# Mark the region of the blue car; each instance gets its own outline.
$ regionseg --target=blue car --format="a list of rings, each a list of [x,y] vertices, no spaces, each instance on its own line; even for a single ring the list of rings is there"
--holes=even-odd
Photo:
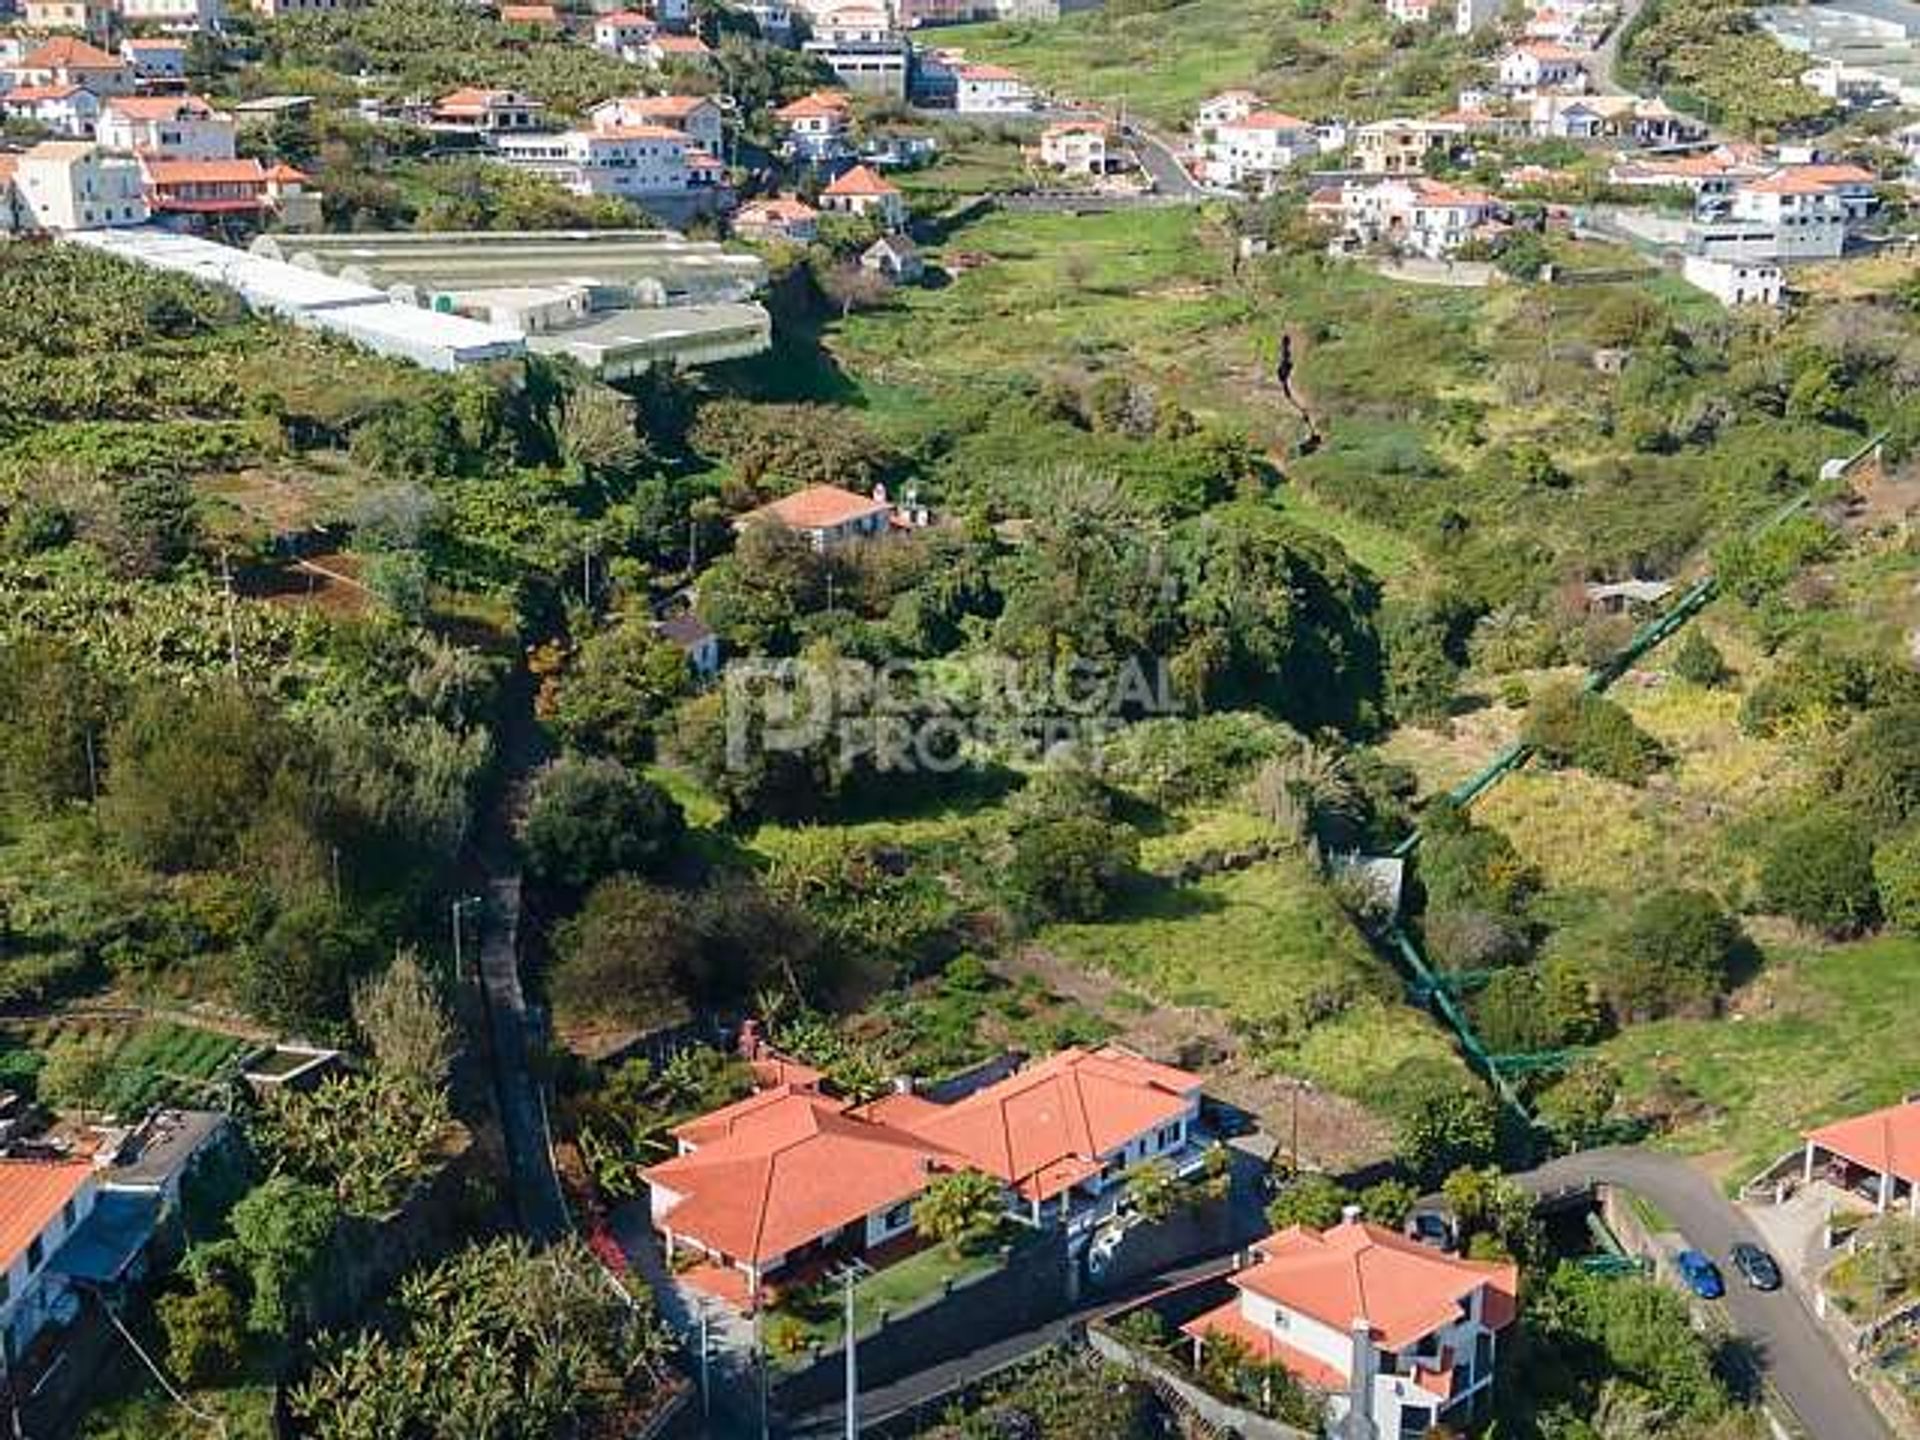
[[[1702,1299],[1719,1300],[1725,1293],[1723,1278],[1717,1266],[1704,1253],[1690,1249],[1677,1254],[1675,1263],[1687,1287]]]

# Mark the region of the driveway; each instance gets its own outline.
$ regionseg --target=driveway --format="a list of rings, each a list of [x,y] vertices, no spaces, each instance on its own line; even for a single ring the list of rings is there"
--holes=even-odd
[[[1125,139],[1129,142],[1142,168],[1153,180],[1160,194],[1196,201],[1206,198],[1209,192],[1194,180],[1180,160],[1173,146],[1156,134],[1133,122],[1126,122],[1123,131]]]
[[[1643,7],[1645,0],[1623,0],[1616,21],[1600,44],[1590,53],[1589,70],[1597,93],[1611,95],[1632,93],[1618,83],[1614,74],[1622,37]]]
[[[1791,1288],[1764,1295],[1747,1287],[1725,1258],[1736,1242],[1763,1243],[1753,1224],[1701,1173],[1680,1157],[1639,1149],[1619,1148],[1580,1152],[1514,1178],[1537,1194],[1601,1183],[1632,1190],[1658,1205],[1684,1234],[1690,1244],[1714,1257],[1728,1273],[1727,1308],[1739,1332],[1753,1345],[1756,1358],[1805,1429],[1818,1440],[1888,1440],[1890,1431],[1862,1390],[1854,1384],[1842,1354]]]

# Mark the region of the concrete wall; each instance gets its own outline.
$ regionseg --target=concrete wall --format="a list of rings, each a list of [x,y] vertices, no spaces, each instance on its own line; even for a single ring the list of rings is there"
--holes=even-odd
[[[859,1338],[858,1359],[862,1389],[884,1385],[1066,1314],[1071,1304],[1070,1268],[1057,1236],[1046,1235],[1015,1251],[1006,1266],[944,1297],[934,1296],[914,1311],[891,1317]],[[844,1379],[843,1358],[838,1348],[824,1353],[791,1377],[777,1382],[772,1401],[777,1409],[792,1416],[840,1399]]]
[[[1162,1395],[1171,1397],[1216,1434],[1235,1434],[1247,1440],[1312,1440],[1304,1431],[1219,1400],[1177,1370],[1129,1346],[1111,1334],[1096,1327],[1088,1332],[1088,1344],[1095,1352],[1111,1362],[1149,1378]]]

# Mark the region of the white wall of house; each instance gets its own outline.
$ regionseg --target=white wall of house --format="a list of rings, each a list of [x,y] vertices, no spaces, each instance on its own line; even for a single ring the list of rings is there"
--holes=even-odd
[[[61,1213],[54,1216],[6,1272],[0,1300],[0,1334],[5,1336],[17,1354],[51,1318],[51,1308],[65,1288],[65,1281],[45,1274],[45,1267],[68,1237],[91,1213],[97,1196],[97,1179],[90,1176]]]
[[[201,160],[223,160],[235,158],[237,128],[231,116],[220,114],[161,119],[127,116],[110,106],[102,113],[96,132],[102,145],[115,150],[148,152],[164,159]]]
[[[1838,257],[1843,251],[1846,233],[1846,210],[1838,195],[1829,191],[1816,194],[1781,194],[1744,187],[1733,192],[1732,218],[1768,227],[1774,232],[1776,256],[1783,260]]]

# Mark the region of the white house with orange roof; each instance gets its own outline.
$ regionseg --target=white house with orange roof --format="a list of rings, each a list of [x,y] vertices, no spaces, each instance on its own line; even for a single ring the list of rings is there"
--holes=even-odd
[[[1001,115],[1031,112],[1035,108],[1036,98],[1032,87],[1017,73],[1002,66],[970,63],[958,66],[955,72],[954,108],[959,115]]]
[[[697,36],[661,32],[655,34],[643,48],[643,63],[657,69],[670,63],[693,67],[703,68],[711,62],[712,52],[705,42]]]
[[[1784,167],[1761,177],[1739,183],[1732,192],[1731,219],[1737,224],[1763,228],[1772,235],[1772,258],[1785,261],[1838,257],[1844,250],[1848,228],[1848,208],[1838,184],[1815,172],[1816,166]]]
[[[1438,259],[1453,255],[1495,217],[1496,201],[1484,192],[1461,188],[1423,176],[1403,176],[1369,184],[1350,184],[1342,188],[1340,222],[1345,239],[1362,244],[1384,244],[1399,253]]]
[[[636,125],[658,125],[680,131],[702,150],[718,157],[725,148],[722,108],[712,97],[693,95],[644,95],[612,98],[595,106],[589,111],[589,119],[596,128],[617,128]]]
[[[232,160],[236,155],[237,124],[231,115],[217,111],[201,97],[183,95],[119,97],[106,101],[96,130],[98,140],[109,149],[140,153],[166,159],[199,160]]]
[[[887,229],[899,229],[906,221],[906,206],[902,192],[873,169],[865,164],[854,166],[835,179],[820,194],[820,204],[824,210],[864,217],[871,216],[878,219]]]
[[[646,48],[660,28],[650,15],[634,9],[621,9],[596,16],[593,26],[593,44],[596,49],[632,64],[647,64]]]
[[[96,133],[103,103],[99,96],[77,85],[59,84],[18,85],[0,93],[0,116],[35,123],[58,137],[69,140],[90,140]]]
[[[464,87],[437,99],[431,110],[431,126],[438,130],[489,137],[505,133],[524,132],[538,129],[546,111],[545,102],[513,90],[476,87]]]
[[[845,94],[820,89],[777,108],[773,115],[780,127],[785,147],[790,154],[810,159],[830,157],[845,150],[853,118],[852,106]]]
[[[60,86],[78,86],[102,98],[133,93],[135,86],[132,68],[125,60],[74,37],[63,36],[50,41],[27,53],[14,69],[17,85]]]
[[[711,1264],[694,1282],[735,1302],[755,1304],[764,1288],[813,1258],[865,1255],[913,1233],[913,1202],[939,1174],[976,1170],[1002,1182],[1010,1215],[1035,1226],[1068,1221],[1117,1187],[1129,1169],[1149,1159],[1202,1159],[1192,1137],[1201,1099],[1199,1078],[1114,1047],[1067,1050],[945,1105],[902,1091],[859,1106],[821,1093],[817,1073],[784,1070],[762,1077],[770,1088],[675,1128],[679,1155],[647,1170],[653,1224],[669,1250],[693,1250]]]
[[[164,158],[142,155],[139,161],[147,203],[153,217],[172,219],[176,228],[195,228],[220,219],[237,218],[260,222],[275,216],[289,229],[311,228],[318,220],[319,195],[308,190],[309,176],[287,164],[266,165],[253,157],[206,160]]]
[[[1501,89],[1516,94],[1530,94],[1542,91],[1581,93],[1589,87],[1585,56],[1564,46],[1543,40],[1529,40],[1513,46],[1499,57],[1497,63],[1498,83]]]
[[[1389,18],[1400,24],[1426,24],[1433,18],[1435,0],[1385,0],[1384,10]]]
[[[709,1261],[709,1273],[692,1281],[722,1299],[756,1308],[768,1283],[806,1260],[832,1251],[860,1255],[913,1232],[913,1203],[937,1174],[964,1168],[963,1161],[896,1127],[862,1116],[847,1102],[795,1084],[782,1084],[678,1127],[673,1132],[680,1154],[643,1172],[650,1189],[650,1217],[669,1254],[689,1249]]]
[[[740,206],[731,217],[732,230],[739,238],[755,241],[779,240],[797,244],[808,244],[818,238],[820,211],[796,197],[788,195],[752,200]]]
[[[68,1287],[64,1278],[48,1266],[60,1248],[91,1212],[99,1190],[97,1171],[90,1162],[0,1159],[0,1344],[9,1356],[18,1356],[57,1314]]]
[[[1518,1271],[1515,1265],[1469,1261],[1440,1253],[1390,1230],[1362,1221],[1351,1208],[1342,1223],[1323,1232],[1294,1226],[1256,1245],[1252,1262],[1230,1276],[1236,1297],[1182,1326],[1200,1350],[1211,1340],[1231,1338],[1264,1360],[1281,1363],[1303,1384],[1329,1398],[1329,1434],[1370,1434],[1391,1440],[1424,1435],[1436,1425],[1461,1420],[1493,1383],[1499,1335],[1517,1315]]]
[[[889,1120],[966,1159],[967,1165],[1000,1179],[1007,1188],[1011,1208],[1037,1224],[1059,1223],[1112,1190],[1132,1168],[1150,1159],[1197,1166],[1205,1158],[1195,1140],[1202,1086],[1198,1076],[1112,1046],[1062,1051],[949,1105],[935,1105],[909,1095],[880,1100]]]
[[[1210,123],[1203,108],[1202,122],[1196,127],[1194,154],[1199,177],[1208,183],[1235,188],[1249,184],[1264,184],[1302,158],[1317,154],[1320,147],[1312,123],[1262,106],[1239,108],[1237,104],[1227,114],[1216,108]]]
[[[1808,1185],[1824,1178],[1843,1190],[1860,1196],[1882,1214],[1905,1210],[1920,1219],[1920,1096],[1811,1130],[1803,1135],[1802,1181]]]
[[[804,535],[818,551],[887,534],[893,509],[882,488],[872,495],[864,495],[835,486],[819,484],[806,487],[747,512],[735,521],[736,530],[758,523],[774,523]]]

